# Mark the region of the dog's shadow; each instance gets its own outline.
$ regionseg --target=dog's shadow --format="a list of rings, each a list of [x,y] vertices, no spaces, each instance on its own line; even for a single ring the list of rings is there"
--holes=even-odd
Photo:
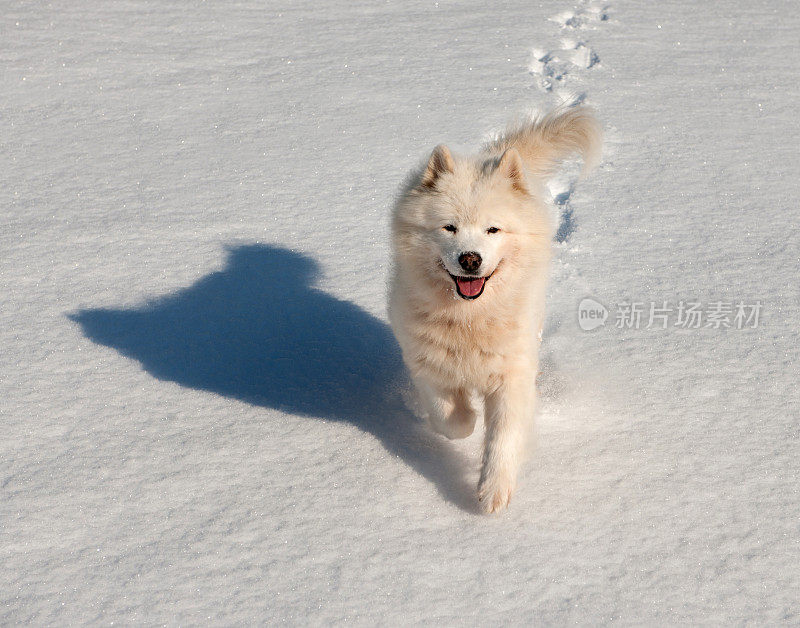
[[[401,392],[407,388],[407,378],[397,345],[387,325],[354,304],[335,298],[312,286],[319,269],[312,258],[275,246],[248,245],[229,248],[226,268],[202,278],[189,287],[135,309],[86,309],[70,315],[89,339],[136,360],[154,377],[297,415],[351,423],[377,437],[385,447],[433,483],[444,497],[466,511],[477,512],[474,486],[467,480],[470,460],[444,440],[428,431],[404,406]]]

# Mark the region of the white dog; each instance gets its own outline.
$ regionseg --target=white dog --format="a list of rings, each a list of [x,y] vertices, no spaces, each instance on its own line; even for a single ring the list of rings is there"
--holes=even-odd
[[[536,399],[535,380],[538,369],[538,350],[545,313],[544,301],[554,228],[541,188],[560,160],[576,153],[583,157],[585,168],[599,157],[601,141],[600,125],[587,108],[558,109],[542,118],[515,127],[471,158],[454,157],[444,145],[436,146],[425,168],[413,174],[393,213],[394,270],[389,299],[389,318],[432,428],[449,438],[464,438],[472,433],[482,406],[486,429],[478,496],[486,512],[494,512],[508,505],[515,483],[526,435],[532,423]]]

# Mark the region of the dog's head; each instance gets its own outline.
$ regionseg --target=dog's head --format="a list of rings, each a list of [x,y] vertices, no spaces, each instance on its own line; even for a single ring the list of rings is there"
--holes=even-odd
[[[520,270],[549,255],[552,231],[547,212],[535,188],[526,178],[521,157],[514,148],[505,151],[502,156],[482,159],[455,159],[445,146],[437,146],[422,173],[397,207],[395,221],[397,264],[405,266],[407,281],[418,282],[411,289],[474,301],[513,283]]]

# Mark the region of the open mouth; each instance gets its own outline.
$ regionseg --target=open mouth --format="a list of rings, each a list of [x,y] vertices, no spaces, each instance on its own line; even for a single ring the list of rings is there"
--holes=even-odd
[[[448,273],[455,282],[457,292],[459,296],[467,300],[477,299],[482,293],[488,280],[492,276],[482,277],[459,277]]]

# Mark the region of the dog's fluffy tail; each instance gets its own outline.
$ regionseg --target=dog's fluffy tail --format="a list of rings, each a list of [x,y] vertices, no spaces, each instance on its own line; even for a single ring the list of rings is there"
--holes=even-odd
[[[509,148],[517,149],[531,175],[550,176],[562,160],[573,155],[579,155],[584,161],[583,173],[589,172],[599,161],[602,145],[602,128],[590,108],[583,106],[569,108],[558,108],[541,117],[510,126],[505,133],[486,147],[490,154],[501,156]]]

